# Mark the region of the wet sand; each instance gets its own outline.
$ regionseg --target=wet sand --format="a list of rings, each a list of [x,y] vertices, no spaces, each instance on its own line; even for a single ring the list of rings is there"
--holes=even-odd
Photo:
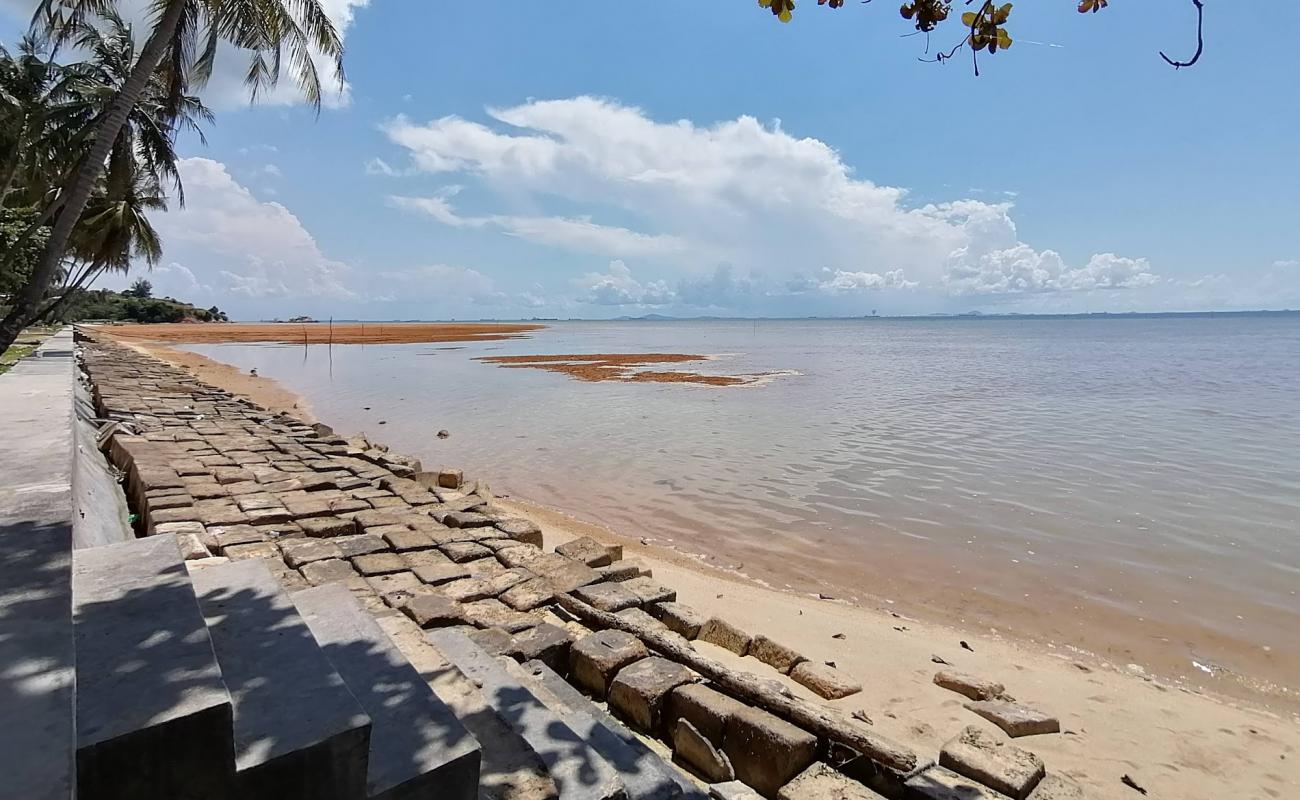
[[[238,323],[134,324],[90,326],[123,342],[214,343],[244,343],[267,342],[294,344],[380,344],[487,341],[522,338],[528,333],[546,327],[540,324],[522,323],[318,323]]]
[[[591,354],[494,356],[480,357],[476,360],[506,368],[533,368],[565,374],[583,381],[603,381],[614,380],[644,382],[690,383],[714,386],[732,386],[755,382],[756,376],[709,375],[695,372],[641,370],[637,368],[655,364],[675,364],[709,360],[708,356],[676,353],[647,353],[625,354]]]

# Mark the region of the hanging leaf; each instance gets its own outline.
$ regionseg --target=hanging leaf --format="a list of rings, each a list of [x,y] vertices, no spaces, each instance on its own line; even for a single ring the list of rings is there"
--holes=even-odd
[[[1091,12],[1095,13],[1108,5],[1108,0],[1080,0],[1078,7],[1078,13],[1085,13]]]

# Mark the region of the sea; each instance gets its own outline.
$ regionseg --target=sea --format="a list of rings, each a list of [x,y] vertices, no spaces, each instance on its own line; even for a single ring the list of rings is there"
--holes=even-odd
[[[186,348],[275,379],[306,398],[316,416],[344,434],[358,432],[422,459],[427,469],[453,465],[503,491],[686,553],[782,589],[946,620],[983,635],[1022,638],[1070,657],[1090,657],[1200,685],[1294,699],[1300,676],[1300,313],[1271,315],[879,318],[844,320],[701,320],[553,322],[521,339],[488,342],[370,345],[191,344]],[[481,356],[599,353],[690,353],[708,360],[653,368],[763,377],[741,386],[579,380],[562,373],[484,363]]]

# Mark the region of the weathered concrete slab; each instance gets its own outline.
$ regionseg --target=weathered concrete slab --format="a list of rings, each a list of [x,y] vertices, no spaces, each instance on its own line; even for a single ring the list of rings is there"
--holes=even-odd
[[[1060,732],[1060,722],[1056,717],[1026,705],[998,700],[967,702],[965,708],[994,723],[1011,738]]]
[[[595,749],[619,774],[625,785],[629,800],[671,800],[678,797],[703,799],[704,795],[686,778],[607,712],[593,703],[552,669],[539,661],[526,661],[520,667],[545,693],[538,693],[540,698]]]
[[[73,593],[76,645],[78,798],[194,797],[223,798],[232,796],[235,763],[231,737],[232,704],[175,538],[165,535],[76,551],[73,560]]]
[[[315,640],[295,608],[265,564],[252,559],[204,569],[194,573],[194,586],[212,638],[212,645],[233,701],[238,796],[250,800],[283,800],[287,797],[351,800],[364,796],[371,722]]]
[[[851,779],[823,763],[815,763],[778,791],[776,800],[883,800],[879,794]]]
[[[688,668],[672,661],[655,656],[639,660],[621,669],[610,684],[608,702],[611,710],[640,730],[653,734],[660,733],[665,698],[675,687],[698,680],[698,676]]]
[[[581,638],[572,645],[570,652],[571,679],[599,699],[605,699],[612,681],[619,671],[629,664],[647,657],[649,653],[644,644],[636,637],[627,632],[612,629],[589,634]]]
[[[470,800],[477,796],[481,747],[396,648],[375,621],[341,585],[332,584],[296,593],[292,599],[322,650],[371,720],[367,781],[368,797],[385,800],[412,800],[435,796],[449,800]]]
[[[760,709],[744,706],[730,715],[726,722],[722,748],[730,760],[738,778],[766,797],[774,797],[780,788],[812,764],[816,755],[817,737]]]
[[[938,686],[963,695],[975,701],[990,700],[1001,696],[1005,690],[1004,685],[992,680],[953,670],[941,670],[934,675],[933,683]]]
[[[428,639],[465,677],[479,685],[483,693],[502,719],[531,746],[546,766],[559,791],[561,800],[584,798],[592,800],[610,800],[626,797],[624,785],[614,769],[576,732],[503,666],[462,633],[451,629],[429,632]]]
[[[968,726],[956,737],[945,744],[940,752],[939,765],[1018,800],[1024,800],[1044,776],[1045,768],[1040,758],[1033,753],[1005,742],[975,726]]]
[[[911,777],[904,784],[908,797],[917,800],[1007,800],[1007,796],[941,766],[934,765]]]

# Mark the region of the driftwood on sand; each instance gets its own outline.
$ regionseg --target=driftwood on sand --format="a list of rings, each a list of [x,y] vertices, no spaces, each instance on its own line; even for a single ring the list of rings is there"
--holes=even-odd
[[[652,649],[706,677],[721,689],[741,700],[754,704],[812,733],[848,747],[889,768],[905,773],[913,771],[919,764],[917,755],[906,747],[865,729],[831,710],[796,697],[783,694],[754,675],[735,671],[701,654],[691,647],[688,641],[677,635],[597,609],[566,593],[558,593],[555,601],[567,611],[593,627],[619,629],[636,636]]]

